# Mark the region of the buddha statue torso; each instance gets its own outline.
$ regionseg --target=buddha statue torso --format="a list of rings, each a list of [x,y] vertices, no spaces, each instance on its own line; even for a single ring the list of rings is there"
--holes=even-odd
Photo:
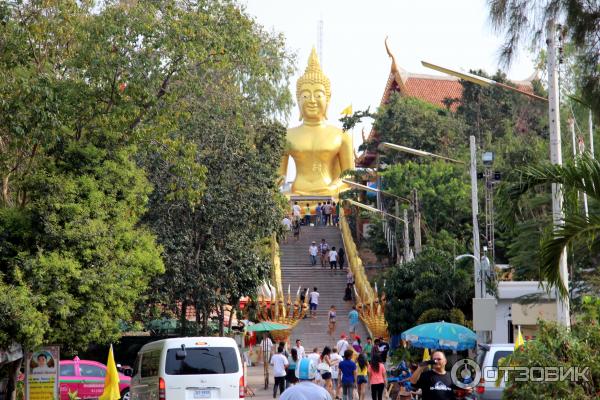
[[[353,157],[352,139],[350,135],[338,128],[325,123],[327,107],[330,99],[330,86],[328,78],[321,71],[314,48],[304,75],[297,82],[297,98],[303,124],[297,127],[289,129],[286,136],[287,144],[282,164],[281,173],[285,175],[287,168],[288,156],[292,157],[296,165],[296,178],[292,185],[291,194],[300,195],[325,195],[332,196],[337,198],[340,192],[347,189],[340,176],[341,172],[354,168]]]

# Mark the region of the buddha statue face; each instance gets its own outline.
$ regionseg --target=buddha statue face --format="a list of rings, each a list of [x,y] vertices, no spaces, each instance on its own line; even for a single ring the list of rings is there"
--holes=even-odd
[[[301,86],[298,97],[300,112],[304,121],[310,123],[317,123],[326,119],[326,113],[328,104],[325,86],[320,83],[305,83]]]
[[[330,82],[321,69],[315,49],[313,48],[304,74],[298,79],[296,87],[296,96],[300,111],[301,119],[310,125],[318,123],[327,119],[327,108],[331,95]]]

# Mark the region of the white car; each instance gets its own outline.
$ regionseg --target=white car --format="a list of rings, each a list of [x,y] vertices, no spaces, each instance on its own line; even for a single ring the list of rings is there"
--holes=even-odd
[[[146,344],[139,351],[136,359],[130,388],[131,400],[193,400],[216,399],[240,399],[245,397],[244,390],[245,385],[243,368],[237,343],[232,338],[214,337],[187,337],[161,340]]]
[[[498,362],[503,358],[512,355],[514,351],[514,344],[480,344],[477,356],[477,362],[482,372],[482,378],[475,391],[479,400],[501,400],[505,387],[505,383],[503,380],[498,387],[494,380],[497,373]],[[485,379],[487,374],[487,379]]]

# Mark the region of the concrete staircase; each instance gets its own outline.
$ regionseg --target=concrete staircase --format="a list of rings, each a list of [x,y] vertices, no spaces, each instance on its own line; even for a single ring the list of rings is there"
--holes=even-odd
[[[313,319],[309,317],[299,322],[293,331],[290,339],[292,346],[298,338],[302,340],[307,353],[311,352],[314,347],[318,347],[320,352],[325,345],[334,346],[339,338],[342,332],[348,334],[349,330],[348,315],[353,303],[343,301],[346,284],[347,269],[331,271],[329,267],[322,268],[318,258],[316,266],[311,267],[308,249],[313,240],[319,243],[324,237],[330,247],[335,245],[336,249],[343,245],[341,233],[337,227],[307,227],[303,226],[301,230],[300,239],[296,242],[291,234],[287,244],[280,243],[281,252],[280,256],[282,272],[283,290],[287,297],[288,283],[291,287],[292,297],[296,294],[299,286],[309,289],[309,294],[316,285],[320,294],[317,318]],[[337,313],[336,324],[336,330],[333,336],[328,336],[328,313],[331,305],[335,305]],[[360,323],[358,333],[364,345],[367,334],[365,329]],[[345,267],[349,266],[346,260]]]

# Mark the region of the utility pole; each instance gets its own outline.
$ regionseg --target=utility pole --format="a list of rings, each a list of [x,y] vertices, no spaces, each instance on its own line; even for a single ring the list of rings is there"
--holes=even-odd
[[[396,221],[400,220],[400,209],[398,200],[396,198],[395,203],[395,217],[396,215],[397,219],[395,222],[395,229],[394,233],[395,233],[394,237],[396,242],[396,253],[396,264],[400,266],[400,261],[401,257],[400,252],[399,237],[398,222]]]
[[[547,31],[547,38],[546,42],[548,47],[547,63],[548,75],[548,91],[550,142],[551,163],[557,165],[562,165],[562,160],[559,107],[557,63],[556,34],[556,25],[553,18],[548,22]],[[567,252],[565,247],[562,252],[559,259],[559,268],[560,280],[567,291],[567,297],[563,299],[557,294],[557,323],[570,328],[570,307],[568,295],[569,287],[569,280],[567,264]],[[564,224],[563,203],[563,195],[561,185],[554,183],[552,185],[552,211],[554,227],[555,229]]]
[[[491,262],[490,264],[493,272],[495,262],[495,232],[494,211],[493,198],[494,174],[492,169],[492,165],[484,165],[485,191],[485,235],[487,243],[487,248],[490,256]]]
[[[485,292],[482,287],[483,281],[481,274],[481,267],[480,244],[478,220],[478,198],[477,175],[476,137],[472,135],[470,137],[470,165],[471,187],[472,213],[473,235],[474,275],[475,297],[476,299],[482,298]]]
[[[403,211],[404,225],[404,259],[407,261],[410,250],[410,245],[409,228],[408,209],[405,208]]]
[[[421,251],[421,217],[420,213],[419,204],[418,193],[416,189],[413,189],[413,218],[414,240],[414,248],[415,258]]]
[[[593,129],[593,117],[591,107],[589,111],[588,124],[589,129],[590,145],[590,151],[592,159],[594,159],[595,158],[594,153],[594,148]]]

